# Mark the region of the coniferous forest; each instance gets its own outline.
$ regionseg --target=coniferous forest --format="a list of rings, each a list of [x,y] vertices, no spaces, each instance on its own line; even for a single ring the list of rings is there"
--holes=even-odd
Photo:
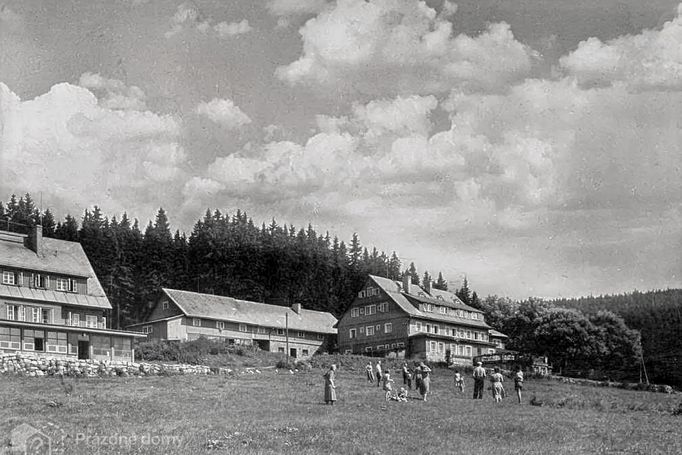
[[[17,199],[13,194],[5,204],[0,201],[0,229],[19,230],[42,223],[44,236],[80,242],[113,306],[109,319],[115,329],[144,320],[162,287],[225,295],[248,300],[285,305],[300,303],[306,308],[330,312],[340,318],[370,274],[399,279],[406,273],[416,285],[431,279],[435,288],[447,289],[448,285],[440,272],[435,280],[427,271],[420,276],[414,262],[404,267],[396,253],[387,254],[374,248],[363,246],[355,233],[347,243],[328,233],[317,233],[311,225],[301,227],[272,221],[256,225],[246,212],[225,213],[208,210],[188,234],[171,230],[167,213],[160,208],[154,220],[142,227],[126,214],[108,217],[96,206],[84,213],[80,221],[70,214],[58,222],[48,208],[41,213],[29,193]],[[488,324],[510,336],[507,348],[549,357],[556,369],[566,373],[581,374],[591,370],[624,372],[631,377],[639,371],[643,373],[642,358],[650,380],[682,385],[682,290],[635,292],[629,294],[548,301],[532,298],[522,301],[494,296],[480,298],[465,279],[461,288],[452,289],[464,303],[484,311]]]

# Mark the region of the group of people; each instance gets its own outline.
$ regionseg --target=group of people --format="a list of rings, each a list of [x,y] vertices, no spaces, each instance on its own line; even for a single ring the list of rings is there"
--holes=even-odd
[[[383,386],[388,400],[389,396],[397,401],[407,401],[408,389],[412,389],[413,377],[415,388],[419,392],[425,402],[430,391],[430,375],[432,370],[422,362],[415,362],[415,369],[410,369],[406,361],[402,365],[403,387],[393,394],[393,380],[388,370],[384,371],[382,367],[381,360],[377,360],[374,366],[369,361],[365,368],[368,382],[377,384],[377,388]],[[336,388],[335,379],[337,366],[333,364],[325,374],[325,403],[333,405],[336,400]],[[473,399],[482,399],[485,380],[488,376],[486,370],[479,361],[473,371],[474,386]],[[490,378],[492,394],[495,402],[499,403],[506,394],[503,384],[504,377],[496,366]],[[523,388],[523,372],[519,365],[513,375],[514,385],[519,404],[521,403],[521,396]],[[464,377],[457,369],[454,376],[455,386],[460,392],[464,392]]]
[[[494,401],[498,403],[507,395],[503,385],[504,377],[501,373],[499,367],[495,367],[492,374],[490,376],[491,388]],[[473,399],[482,399],[484,386],[487,373],[481,362],[477,362],[477,364],[473,371],[474,386]],[[522,401],[522,394],[524,378],[523,377],[523,372],[520,366],[517,366],[513,375],[514,385],[519,405]]]
[[[410,369],[406,361],[402,366],[403,387],[398,390],[397,397],[403,397],[404,400],[400,399],[397,401],[407,401],[407,389],[411,390],[414,378],[415,389],[419,391],[423,401],[426,401],[430,390],[430,374],[432,370],[422,362],[415,362],[415,369]],[[390,376],[390,371],[383,371],[381,360],[377,360],[374,366],[369,361],[365,368],[368,382],[372,383],[376,382],[378,388],[383,385],[383,391],[389,392],[393,391],[392,384],[394,381]]]

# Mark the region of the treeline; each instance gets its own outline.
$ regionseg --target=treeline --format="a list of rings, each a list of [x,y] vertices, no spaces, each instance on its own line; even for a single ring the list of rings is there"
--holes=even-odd
[[[162,287],[225,295],[248,300],[288,305],[299,301],[305,308],[328,311],[339,317],[350,304],[370,273],[398,280],[407,273],[415,284],[431,278],[427,271],[420,277],[413,262],[402,272],[400,259],[395,252],[389,255],[374,248],[363,247],[356,233],[348,244],[328,233],[318,234],[310,224],[305,228],[278,224],[276,220],[256,226],[247,213],[239,210],[230,215],[217,210],[207,211],[204,217],[196,222],[189,236],[179,231],[171,232],[166,212],[160,208],[153,223],[149,222],[143,230],[136,219],[131,220],[125,212],[120,218],[105,216],[97,206],[85,212],[80,223],[70,215],[57,223],[49,210],[39,211],[29,193],[18,199],[13,195],[4,206],[0,201],[0,230],[42,224],[44,236],[80,242],[88,257],[113,306],[111,317],[112,325],[118,328],[143,320]],[[447,284],[440,273],[433,286],[447,290]]]
[[[682,386],[682,289],[669,289],[644,292],[635,291],[625,294],[553,300],[550,304],[560,307],[577,309],[588,315],[593,315],[601,311],[610,311],[618,314],[628,326],[639,331],[641,335],[644,362],[649,376],[658,381]]]
[[[622,295],[553,300],[530,299],[519,302],[491,295],[481,301],[481,308],[486,312],[486,321],[493,327],[509,336],[508,349],[548,356],[555,369],[567,375],[593,376],[635,380],[650,378],[651,382],[665,383],[682,386],[682,290],[641,292]]]

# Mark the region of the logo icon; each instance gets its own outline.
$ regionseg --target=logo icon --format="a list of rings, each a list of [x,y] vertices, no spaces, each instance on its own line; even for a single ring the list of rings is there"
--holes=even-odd
[[[51,438],[41,431],[27,424],[22,424],[12,430],[10,438],[11,442],[11,448],[3,450],[2,454],[23,455],[51,455]]]

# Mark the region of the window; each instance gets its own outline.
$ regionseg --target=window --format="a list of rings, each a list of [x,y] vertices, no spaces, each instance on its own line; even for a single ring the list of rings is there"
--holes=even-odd
[[[421,332],[422,328],[421,322],[417,321],[415,325],[416,332]]]
[[[25,321],[26,319],[26,313],[25,308],[23,305],[19,307],[19,320],[21,321]]]
[[[71,325],[75,326],[79,326],[80,324],[80,314],[78,313],[72,313],[71,320]]]
[[[469,330],[467,330],[466,333],[466,337],[467,339],[471,339],[472,337],[472,332]]]
[[[73,279],[69,279],[69,291],[72,292],[78,292],[78,286],[77,281]]]
[[[47,276],[45,275],[39,274],[35,274],[34,277],[34,286],[38,288],[45,288],[48,286],[49,280]]]
[[[359,310],[359,315],[364,315],[365,313],[365,309],[364,307],[360,307]]]
[[[153,326],[151,325],[146,325],[148,326],[143,326],[142,330],[144,334],[149,334],[153,333]]]
[[[447,308],[442,306],[438,308],[440,309],[439,310],[441,314],[447,314]]]
[[[38,323],[39,323],[41,319],[41,315],[40,308],[35,308],[35,307],[31,309],[32,317],[32,318],[31,322]]]
[[[434,324],[433,330],[434,328],[434,333],[437,334],[439,333],[439,326],[435,325]]]
[[[373,336],[374,334],[374,326],[367,326],[366,329],[366,335],[369,336]]]
[[[376,314],[376,305],[373,304],[371,305],[366,306],[366,310],[365,313],[367,315],[371,315]]]
[[[352,350],[350,349],[346,349],[345,351],[344,349],[344,354],[348,354],[346,355],[352,354]]]
[[[40,330],[25,329],[23,332],[24,350],[44,351],[44,338],[45,336],[44,331]]]
[[[442,301],[444,300],[442,296],[441,295],[437,295],[436,298],[437,299]]]
[[[2,284],[9,285],[15,285],[16,283],[16,275],[14,272],[8,271],[3,271],[2,274]]]
[[[370,352],[372,351],[372,347],[371,346],[367,346],[366,348],[365,346],[365,352]]]
[[[244,324],[240,323],[239,326],[239,331],[242,332],[246,332],[248,331],[248,327],[247,324]]]
[[[21,349],[21,329],[18,328],[0,327],[0,348],[11,349],[17,350]]]
[[[7,305],[6,310],[7,310],[6,319],[11,320],[15,320],[16,316],[16,306],[12,305]]]
[[[308,356],[309,354],[309,350],[307,349],[303,349],[302,351],[302,355],[304,356]]]
[[[197,327],[201,327],[202,323],[201,318],[192,318],[192,322],[193,326]]]
[[[46,351],[49,352],[63,353],[67,353],[67,334],[63,332],[47,332]]]
[[[445,347],[443,342],[439,342],[438,345],[438,351],[439,353],[443,353],[445,349]]]
[[[398,342],[397,345],[397,347],[402,348],[405,346],[404,342]]]
[[[431,353],[432,352],[436,352],[437,350],[437,342],[433,341],[432,340],[429,344]]]
[[[361,314],[359,312],[359,308],[352,308],[351,311],[351,317],[357,317]]]
[[[392,323],[385,323],[384,326],[384,332],[387,333],[391,333],[392,331]]]
[[[65,278],[57,278],[56,281],[56,290],[59,291],[69,291],[69,280]]]
[[[431,333],[431,326],[430,324],[426,324],[426,333]]]
[[[169,302],[167,301],[163,301],[162,304],[162,309],[164,310],[168,310],[169,308]]]
[[[279,353],[283,353],[285,352],[285,348],[283,347],[278,347],[278,351]]]
[[[383,302],[379,304],[378,305],[378,311],[381,312],[388,312],[388,302]]]
[[[349,329],[349,338],[351,339],[355,339],[357,337],[357,333],[355,328],[351,329]]]
[[[42,309],[41,312],[41,320],[43,324],[49,324],[52,322],[51,319],[51,310],[49,309]],[[94,322],[94,326],[91,327],[96,327],[96,316],[92,316],[95,318]],[[87,321],[87,316],[86,319]]]
[[[300,331],[299,330],[297,336],[300,338],[304,338],[305,336],[304,332]]]
[[[285,330],[283,329],[277,329],[277,335],[285,335]]]
[[[472,319],[477,320],[478,318],[478,314],[476,313],[472,313]]]
[[[223,330],[225,327],[224,321],[216,321],[216,328],[220,330]]]
[[[97,328],[97,316],[93,315],[85,315],[85,326],[88,327],[93,328]]]
[[[360,332],[360,333],[364,333],[364,331],[365,327],[363,326],[359,328]]]
[[[317,339],[320,340],[324,340],[324,334],[318,333],[317,335]]]
[[[491,348],[488,349],[488,354],[495,354],[495,349]]]

